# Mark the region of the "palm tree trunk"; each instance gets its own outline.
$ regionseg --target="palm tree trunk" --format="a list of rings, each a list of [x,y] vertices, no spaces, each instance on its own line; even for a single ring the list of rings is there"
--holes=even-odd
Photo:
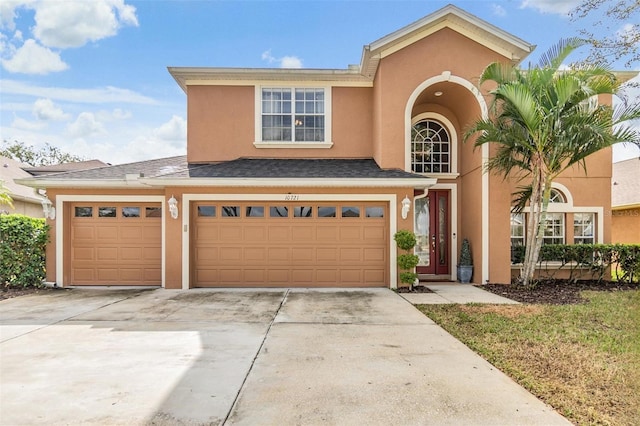
[[[537,264],[543,240],[546,223],[546,218],[551,190],[551,182],[547,175],[539,170],[536,170],[530,204],[531,211],[528,222],[528,235],[532,236],[526,247],[524,263],[520,279],[522,285],[528,285],[534,280],[536,264]]]

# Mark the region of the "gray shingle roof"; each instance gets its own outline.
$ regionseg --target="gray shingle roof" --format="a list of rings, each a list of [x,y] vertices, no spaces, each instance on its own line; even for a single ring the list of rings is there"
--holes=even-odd
[[[86,170],[70,171],[47,176],[38,177],[38,179],[75,180],[106,180],[125,179],[126,175],[135,174],[142,174],[146,177],[152,177],[174,172],[178,170],[187,168],[186,156],[178,156],[117,165],[110,165]]]
[[[346,178],[363,179],[427,179],[423,176],[397,169],[381,169],[373,159],[257,159],[243,158],[226,162],[202,164],[188,164],[185,155],[140,162],[109,166],[79,171],[74,171],[39,177],[35,179],[53,179],[60,181],[92,180],[96,181],[125,179],[127,175],[143,175],[148,181],[154,178],[171,179],[200,179],[251,178],[280,179],[284,178],[299,179],[312,178],[342,179]]]
[[[163,177],[188,178],[290,178],[328,178],[341,179],[345,178],[386,179],[405,179],[409,178],[422,179],[421,175],[410,173],[397,169],[381,169],[373,159],[256,159],[242,158],[233,161],[211,164],[190,164],[187,169],[163,176]]]

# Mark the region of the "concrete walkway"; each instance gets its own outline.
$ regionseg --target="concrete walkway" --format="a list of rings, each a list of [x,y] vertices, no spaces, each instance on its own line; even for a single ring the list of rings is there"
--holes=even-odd
[[[570,425],[567,421],[431,321],[400,296],[389,289],[343,290],[208,290],[158,291],[69,290],[0,301],[0,423],[4,425],[67,424],[108,425],[197,425],[201,424],[268,425],[425,425]]]
[[[434,293],[398,293],[404,298],[412,304],[462,304],[471,303],[494,304],[519,304],[519,302],[500,296],[472,285],[455,283],[422,283]]]

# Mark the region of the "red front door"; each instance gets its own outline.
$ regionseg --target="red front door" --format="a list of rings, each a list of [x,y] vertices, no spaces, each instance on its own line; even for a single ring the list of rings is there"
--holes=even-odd
[[[450,190],[429,190],[426,196],[414,200],[414,210],[415,232],[418,242],[415,249],[416,254],[420,257],[420,262],[417,268],[417,274],[440,275],[450,275],[450,225],[449,221],[450,215]]]

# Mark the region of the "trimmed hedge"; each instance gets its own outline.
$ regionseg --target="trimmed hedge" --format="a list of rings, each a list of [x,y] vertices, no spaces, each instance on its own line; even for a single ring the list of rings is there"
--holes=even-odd
[[[0,285],[18,287],[41,286],[45,276],[45,246],[48,240],[48,232],[49,228],[44,219],[34,218],[18,214],[0,215]]]
[[[607,271],[611,271],[616,280],[620,282],[640,282],[640,244],[586,244],[560,245],[543,245],[539,257],[539,263],[543,266],[549,262],[560,263],[552,268],[546,269],[561,270],[559,269],[570,270],[570,280],[576,280],[586,272],[590,274],[592,278],[602,282],[608,276]],[[525,247],[512,247],[512,263],[523,263]]]

